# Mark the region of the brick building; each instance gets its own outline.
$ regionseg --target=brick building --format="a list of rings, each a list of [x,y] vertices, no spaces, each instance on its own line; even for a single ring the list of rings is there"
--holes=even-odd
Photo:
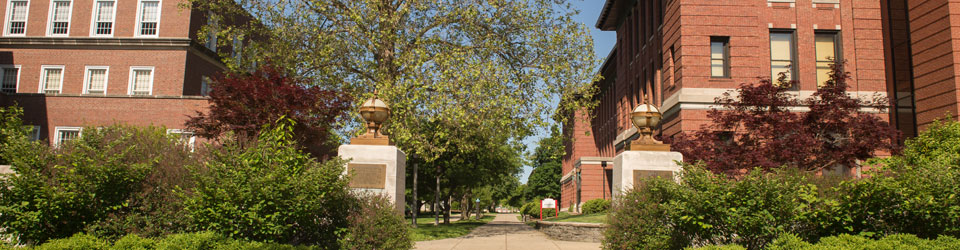
[[[960,27],[955,20],[960,11],[960,4],[946,1],[918,0],[732,0],[716,1],[682,0],[606,0],[596,25],[598,29],[617,32],[617,42],[599,72],[605,79],[596,83],[600,91],[598,108],[571,114],[574,118],[564,129],[574,138],[567,144],[563,167],[561,207],[566,208],[593,199],[611,197],[612,158],[638,135],[628,120],[630,111],[644,100],[659,106],[664,116],[660,133],[665,137],[697,129],[708,122],[706,115],[716,97],[745,83],[773,77],[782,71],[801,84],[794,89],[800,97],[810,96],[826,76],[833,59],[845,60],[852,79],[849,93],[862,96],[885,95],[894,98],[889,118],[906,136],[913,136],[920,129],[948,113],[956,116],[960,111],[960,34]]]
[[[196,34],[207,21],[204,13],[181,7],[185,0],[3,0],[0,4],[3,15],[0,24],[3,30],[0,41],[0,105],[7,106],[17,104],[23,107],[25,112],[24,123],[35,126],[35,139],[48,140],[54,145],[81,135],[83,127],[94,127],[118,124],[166,126],[173,133],[183,133],[186,117],[207,109],[208,102],[205,96],[207,78],[226,69],[216,53],[216,42],[200,44]]]

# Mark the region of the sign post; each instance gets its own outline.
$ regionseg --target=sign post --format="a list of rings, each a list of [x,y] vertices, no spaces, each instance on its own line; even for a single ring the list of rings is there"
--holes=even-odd
[[[544,217],[543,216],[543,209],[546,208],[554,208],[555,210],[555,217],[558,217],[558,211],[556,208],[556,200],[549,198],[540,201],[540,217],[541,221]]]

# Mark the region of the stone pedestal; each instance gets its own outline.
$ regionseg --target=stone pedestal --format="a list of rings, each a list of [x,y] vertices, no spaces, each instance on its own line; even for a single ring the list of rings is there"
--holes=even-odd
[[[348,162],[343,174],[351,176],[350,188],[359,192],[367,192],[386,195],[395,204],[397,212],[403,214],[405,206],[405,153],[394,146],[374,145],[352,145],[341,145],[338,150],[338,155]]]
[[[681,168],[676,162],[682,162],[682,154],[678,152],[650,151],[626,151],[616,156],[613,161],[614,165],[612,183],[612,191],[615,198],[621,195],[625,191],[633,189],[643,178],[658,176],[679,181]]]

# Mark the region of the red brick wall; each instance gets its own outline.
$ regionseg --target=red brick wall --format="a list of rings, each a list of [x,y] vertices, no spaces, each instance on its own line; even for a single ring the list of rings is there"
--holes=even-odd
[[[198,111],[206,112],[209,102],[204,98],[144,98],[122,97],[87,97],[65,96],[46,96],[38,94],[32,95],[17,95],[7,96],[2,105],[7,106],[15,102],[25,109],[24,120],[25,124],[41,126],[41,139],[52,138],[56,126],[88,127],[107,126],[119,123],[138,126],[146,126],[150,125],[161,126],[172,129],[183,129],[188,116],[193,115]]]
[[[165,38],[187,38],[191,28],[189,24],[191,11],[178,6],[187,0],[161,0],[161,14],[158,33],[158,37]],[[134,37],[139,0],[116,0],[116,13],[114,25],[114,37]],[[73,37],[88,37],[90,33],[94,0],[73,0],[69,35]],[[46,36],[50,14],[51,0],[30,0],[26,36]],[[4,16],[0,21],[0,27],[6,27],[8,5],[10,1],[0,1],[0,7],[3,11]]]
[[[13,56],[5,57],[0,57],[0,64],[21,65],[18,93],[38,93],[42,65],[64,65],[64,76],[62,90],[62,94],[82,94],[83,83],[86,66],[109,66],[107,91],[107,95],[124,95],[128,93],[130,70],[130,66],[154,66],[154,76],[153,95],[161,95],[178,96],[183,95],[184,75],[184,65],[186,65],[187,53],[183,50],[106,50],[62,49],[0,49],[0,53],[8,53]]]
[[[955,35],[960,31],[960,3],[944,1],[920,0],[908,0],[910,23],[914,81],[917,123],[921,130],[937,118],[941,118],[947,114],[952,114],[955,118],[960,112],[960,90],[960,81],[956,78],[960,73],[960,67],[956,67],[960,60],[960,36]]]
[[[611,199],[610,187],[605,184],[609,181],[605,174],[605,170],[611,170],[613,166],[609,163],[605,169],[602,165],[592,164],[583,164],[581,168],[581,202],[586,202],[590,200],[603,198],[607,199]]]
[[[847,60],[847,68],[853,79],[850,91],[886,91],[884,52],[880,5],[878,1],[843,0],[838,4],[815,4],[810,0],[798,0],[794,3],[772,3],[762,0],[725,1],[672,1],[666,8],[662,47],[664,76],[661,84],[665,96],[671,96],[683,88],[710,88],[733,89],[743,83],[755,83],[760,78],[769,78],[771,74],[769,37],[770,29],[780,29],[795,30],[797,79],[800,83],[800,90],[812,91],[816,90],[816,80],[814,34],[816,30],[839,30],[841,34],[843,59]],[[730,37],[730,78],[711,78],[710,73],[709,45],[711,36]],[[685,110],[665,118],[663,133],[668,136],[698,128],[706,118],[704,112]],[[670,55],[671,46],[676,55]]]

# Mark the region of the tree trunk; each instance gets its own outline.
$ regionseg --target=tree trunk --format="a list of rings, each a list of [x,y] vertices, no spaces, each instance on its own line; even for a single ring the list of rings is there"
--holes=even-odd
[[[451,196],[448,194],[445,198],[444,214],[444,219],[443,223],[446,224],[450,224],[451,210],[452,206],[451,201]]]
[[[439,225],[440,195],[440,173],[442,169],[438,166],[438,170],[436,174],[435,173],[436,179],[436,187],[435,191],[434,208],[434,213],[435,217],[434,226],[438,226]]]
[[[415,161],[413,164],[413,173],[412,196],[412,205],[411,210],[412,224],[415,229],[417,226],[417,216],[419,212],[419,202],[417,196],[417,171],[418,165]]]

